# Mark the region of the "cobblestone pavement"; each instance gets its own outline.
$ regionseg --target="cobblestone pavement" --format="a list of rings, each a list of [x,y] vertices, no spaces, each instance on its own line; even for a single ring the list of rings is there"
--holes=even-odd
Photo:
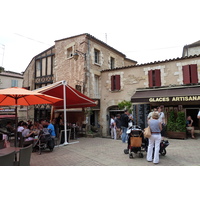
[[[178,139],[168,139],[170,145],[166,149],[168,153],[164,156],[160,156],[160,163],[157,165],[146,161],[146,152],[144,152],[144,158],[139,158],[138,155],[132,159],[129,158],[130,155],[124,154],[124,150],[127,146],[127,144],[122,143],[121,140],[114,140],[106,138],[95,138],[79,138],[77,143],[59,147],[55,147],[53,152],[49,152],[48,149],[42,152],[39,156],[37,152],[33,152],[31,156],[31,166],[200,166],[200,139],[188,139],[184,140]]]

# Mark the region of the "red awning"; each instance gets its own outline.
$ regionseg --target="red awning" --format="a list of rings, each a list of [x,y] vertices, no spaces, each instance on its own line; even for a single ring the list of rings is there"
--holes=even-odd
[[[36,90],[35,91],[48,95],[64,99],[64,95],[63,97],[64,92],[63,91],[65,86],[66,90],[66,107],[69,108],[79,108],[88,107],[92,107],[96,106],[96,102],[80,92],[76,90],[67,84],[68,85],[64,85],[62,80],[59,82],[55,83],[42,88],[40,88]],[[60,101],[54,104],[53,105],[56,109],[61,108],[63,108],[63,101]]]

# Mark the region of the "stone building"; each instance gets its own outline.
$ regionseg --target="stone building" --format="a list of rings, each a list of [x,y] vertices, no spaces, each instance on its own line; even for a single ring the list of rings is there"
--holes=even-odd
[[[197,41],[191,44],[187,45],[186,44],[183,48],[182,57],[188,56],[199,55],[200,53],[200,41]]]
[[[200,127],[199,122],[196,117],[199,109],[200,99],[200,55],[193,55],[195,56],[184,57],[138,65],[129,66],[113,69],[106,69],[101,72],[101,81],[102,87],[101,98],[101,108],[100,118],[103,128],[103,132],[107,137],[109,134],[109,124],[110,114],[115,115],[122,112],[122,111],[118,109],[118,103],[124,100],[132,101],[133,105],[133,115],[135,120],[135,124],[140,125],[143,129],[147,124],[147,115],[153,107],[162,106],[167,121],[168,112],[171,110],[183,110],[186,115],[191,115],[194,121],[194,126]],[[117,85],[117,87],[113,87],[113,85]]]
[[[89,34],[81,34],[79,35],[70,37],[58,40],[55,41],[55,45],[33,57],[29,64],[24,73],[24,79],[23,86],[28,87],[32,90],[63,80],[65,80],[69,85],[78,90],[84,94],[95,100],[99,102],[98,106],[92,109],[92,114],[90,118],[90,123],[96,125],[100,122],[99,118],[102,86],[101,75],[102,70],[118,68],[122,66],[134,66],[137,62],[133,60],[127,58],[124,54],[103,42],[94,37]],[[29,114],[36,119],[51,115],[50,114],[50,106],[40,106],[34,109],[36,113]],[[76,122],[77,116],[83,114],[82,110],[78,109],[80,110],[75,113],[78,113],[73,119],[72,123]],[[76,111],[67,111],[70,112],[74,112]]]
[[[20,73],[15,72],[6,70],[3,69],[5,68],[0,67],[1,68],[0,73],[0,89],[3,89],[13,87],[22,87],[23,79],[23,75]],[[14,111],[14,107],[12,106],[3,106],[5,107],[1,107],[0,114],[0,119],[4,119],[4,121],[6,117],[9,118],[12,114],[14,117],[15,112]],[[22,110],[24,109],[18,109],[20,113],[24,112]]]

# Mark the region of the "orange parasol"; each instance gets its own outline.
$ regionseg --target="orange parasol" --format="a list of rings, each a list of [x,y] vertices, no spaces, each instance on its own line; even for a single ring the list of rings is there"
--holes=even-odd
[[[26,106],[40,104],[53,104],[57,102],[63,100],[59,98],[46,95],[33,91],[27,90],[23,88],[15,87],[11,88],[3,89],[0,90],[0,106],[15,106],[16,125],[17,127],[17,107],[18,105],[22,105]],[[15,136],[15,147],[16,145],[16,135]],[[17,129],[16,128],[16,132],[15,134],[17,133]]]

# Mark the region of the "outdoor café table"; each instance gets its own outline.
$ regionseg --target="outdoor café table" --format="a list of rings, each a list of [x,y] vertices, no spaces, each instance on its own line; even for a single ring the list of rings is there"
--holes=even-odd
[[[6,148],[0,149],[0,156],[8,154],[14,151],[15,151],[15,155],[19,152],[19,150],[22,148],[18,147],[8,147]],[[15,156],[15,162],[17,158],[16,156]]]

